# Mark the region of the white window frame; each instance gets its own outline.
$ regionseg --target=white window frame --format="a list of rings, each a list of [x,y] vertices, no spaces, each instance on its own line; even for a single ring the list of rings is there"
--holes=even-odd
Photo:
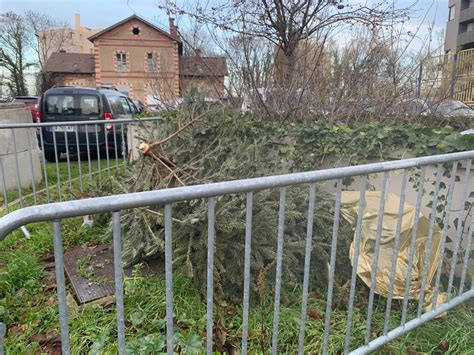
[[[449,8],[448,21],[451,21],[455,19],[456,13],[456,5],[454,5],[450,7]]]
[[[156,72],[157,70],[157,55],[153,52],[148,52],[147,55],[147,67],[149,72]],[[150,57],[151,54],[151,59]]]
[[[115,57],[116,61],[116,65],[117,71],[126,71],[127,67],[127,58],[126,53],[122,52],[116,52]]]

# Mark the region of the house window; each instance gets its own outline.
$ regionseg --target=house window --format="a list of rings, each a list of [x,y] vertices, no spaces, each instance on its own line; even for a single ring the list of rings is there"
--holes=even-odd
[[[125,71],[127,66],[127,62],[126,53],[116,53],[116,57],[117,71]]]
[[[156,55],[153,53],[147,53],[147,63],[148,71],[153,72],[157,70],[156,59]]]
[[[471,22],[467,24],[467,32],[473,31],[474,29],[474,22]]]
[[[449,21],[450,21],[454,20],[455,16],[455,5],[454,5],[450,7],[449,8],[449,18],[448,16]]]

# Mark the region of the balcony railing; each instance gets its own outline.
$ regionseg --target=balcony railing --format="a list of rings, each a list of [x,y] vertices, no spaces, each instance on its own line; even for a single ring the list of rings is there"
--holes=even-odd
[[[458,36],[458,46],[462,46],[472,42],[474,42],[474,31],[469,31],[461,33]]]
[[[470,20],[474,20],[474,7],[470,7],[460,11],[459,20],[460,23],[465,22]]]

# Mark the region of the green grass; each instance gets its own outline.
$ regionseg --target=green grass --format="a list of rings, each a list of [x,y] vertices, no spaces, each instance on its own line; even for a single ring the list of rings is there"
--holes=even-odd
[[[20,231],[15,231],[0,243],[0,321],[6,323],[9,330],[5,343],[6,354],[19,354],[49,351],[48,345],[39,345],[37,334],[59,333],[59,320],[56,297],[54,271],[46,270],[43,256],[53,252],[51,223],[39,223],[28,226],[32,239],[26,239]],[[165,288],[163,274],[143,276],[136,272],[124,280],[127,352],[131,354],[159,353],[166,349],[165,298]],[[463,354],[474,353],[474,311],[471,303],[454,308],[443,318],[433,320],[391,342],[377,352],[384,354],[436,354],[440,353]],[[69,322],[72,353],[111,354],[117,352],[116,316],[114,303],[101,305],[94,303],[79,308],[74,301],[69,300]],[[201,353],[205,351],[206,328],[206,304],[203,296],[191,280],[177,269],[173,276],[176,349],[184,353]],[[270,289],[263,300],[253,300],[249,318],[249,352],[254,353],[270,353],[273,318],[273,294]],[[239,349],[242,335],[242,310],[239,304],[231,304],[216,300],[214,314],[216,333],[213,340],[219,351],[229,350],[220,343]],[[279,352],[295,353],[298,342],[301,300],[301,289],[287,290],[282,301],[279,328]],[[309,298],[305,353],[317,353],[321,352],[324,329],[325,293],[312,293]],[[81,227],[82,218],[72,218],[62,221],[63,243],[65,252],[78,245],[91,246],[101,242],[107,226],[99,223],[91,227]],[[333,354],[343,352],[347,318],[346,303],[348,291],[347,287],[338,287],[333,298],[341,303],[332,310],[330,344],[329,352]],[[355,303],[351,341],[351,349],[363,343],[365,333],[367,298],[359,294]],[[383,328],[385,305],[384,298],[376,299],[372,327],[372,339],[380,334]],[[86,190],[96,184],[97,175],[88,180],[88,162],[83,160],[82,165]],[[400,323],[400,304],[395,300],[390,322],[392,329]],[[57,179],[56,165],[49,163],[46,168],[50,184]],[[59,162],[61,182],[69,180],[66,162]],[[78,165],[73,163],[71,173],[73,179],[78,177]],[[63,196],[71,195],[67,186],[63,182],[61,190]],[[415,306],[411,304],[408,319],[413,319]],[[77,178],[73,182],[73,191],[80,191]],[[58,197],[56,188],[50,187],[53,200]],[[92,159],[93,171],[97,171],[98,162]],[[40,203],[46,202],[44,194],[38,196]],[[27,204],[33,204],[32,197],[27,197]],[[10,202],[15,198],[15,192],[11,192]],[[101,167],[106,168],[106,161],[101,161]]]
[[[46,350],[33,340],[36,334],[46,334],[52,331],[58,332],[59,324],[55,290],[47,287],[56,281],[50,271],[44,270],[43,255],[52,252],[51,223],[41,223],[30,226],[32,237],[29,241],[17,230],[0,244],[0,318],[11,330],[5,341],[6,352],[13,354]],[[125,278],[125,303],[127,348],[131,354],[154,353],[165,350],[165,290],[163,275],[142,276],[136,271],[132,276]],[[390,354],[421,353],[440,353],[448,343],[448,352],[453,354],[468,353],[474,349],[474,313],[472,307],[465,305],[450,311],[446,317],[434,320],[390,343],[378,352]],[[74,353],[117,353],[115,304],[103,306],[92,304],[80,308],[71,302],[69,321],[72,349]],[[175,269],[174,278],[174,300],[176,348],[187,353],[204,351],[206,330],[206,304],[204,298],[189,278]],[[250,326],[249,345],[251,352],[265,353],[270,351],[273,316],[272,292],[270,290],[262,304],[255,299],[250,314]],[[298,342],[300,311],[300,289],[288,291],[281,305],[279,347],[280,352],[294,353]],[[225,343],[240,348],[242,312],[239,304],[229,304],[216,301],[214,318],[221,337],[213,337],[217,345],[225,335]],[[306,353],[317,353],[321,351],[324,328],[325,294],[312,293],[308,303],[309,316],[306,327]],[[65,251],[77,245],[95,245],[104,233],[105,225],[80,228],[82,218],[73,218],[62,222]],[[347,314],[345,306],[338,306],[332,311],[330,346],[330,353],[337,353],[343,350]],[[365,332],[366,312],[366,300],[360,295],[355,304],[351,342],[353,348],[363,342]],[[376,336],[383,328],[385,306],[384,299],[379,299],[374,310],[372,334]],[[400,320],[400,309],[395,301],[391,321],[392,329]],[[334,300],[347,298],[347,288],[338,288],[335,293]],[[409,316],[414,317],[413,304]]]
[[[67,162],[63,158],[58,164],[46,162],[46,175],[49,186],[46,186],[44,167],[41,163],[41,183],[35,184],[37,200],[37,204],[46,203],[49,191],[49,202],[56,202],[81,198],[80,177],[79,165],[81,168],[83,187],[83,191],[86,191],[97,184],[97,179],[107,176],[109,172],[113,175],[118,166],[123,167],[123,159],[119,158],[116,162],[115,157],[110,156],[108,170],[106,158],[101,160],[93,159],[90,160],[90,166],[87,158],[82,158],[80,166],[77,161],[71,161],[69,172]],[[24,206],[30,206],[35,204],[33,192],[33,187],[21,189]],[[7,199],[10,209],[14,209],[19,202],[19,194],[18,190],[12,190],[7,192]],[[5,200],[3,193],[0,197],[0,205],[4,205]]]

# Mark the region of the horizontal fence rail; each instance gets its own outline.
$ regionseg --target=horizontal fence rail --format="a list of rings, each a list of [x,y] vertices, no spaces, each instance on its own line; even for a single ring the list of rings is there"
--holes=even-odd
[[[2,192],[4,212],[21,207],[83,198],[95,181],[111,174],[124,166],[130,160],[129,153],[131,149],[137,149],[138,142],[137,133],[146,133],[146,129],[139,130],[141,126],[163,121],[162,117],[136,118],[125,119],[103,120],[60,121],[36,123],[14,123],[0,124],[0,131],[6,139],[0,144],[0,188]]]
[[[64,354],[70,354],[69,333],[63,259],[61,221],[67,218],[97,214],[110,213],[112,226],[117,323],[118,352],[124,355],[126,347],[126,332],[121,248],[122,240],[121,211],[140,207],[157,206],[164,209],[164,248],[166,307],[166,324],[167,354],[174,352],[173,243],[173,208],[178,202],[202,199],[207,200],[207,259],[201,262],[207,263],[206,314],[206,326],[205,347],[208,354],[212,354],[215,342],[213,330],[215,247],[220,238],[215,229],[218,199],[223,196],[241,194],[246,196],[244,211],[245,227],[241,234],[245,244],[243,255],[242,331],[241,350],[243,354],[253,351],[249,347],[249,311],[251,307],[249,287],[251,277],[250,268],[252,251],[253,213],[256,203],[255,195],[264,190],[279,189],[279,202],[275,211],[278,227],[275,231],[275,279],[271,344],[273,355],[281,351],[280,330],[284,258],[287,237],[285,208],[291,188],[298,185],[308,185],[307,221],[303,255],[304,261],[301,298],[301,312],[296,350],[300,355],[305,352],[310,274],[318,271],[311,268],[313,245],[313,223],[319,216],[315,212],[315,201],[319,200],[315,183],[336,181],[325,314],[323,319],[322,354],[330,353],[332,309],[335,287],[339,226],[342,208],[343,178],[359,177],[357,218],[354,222],[354,254],[347,304],[346,333],[342,348],[344,353],[368,353],[462,303],[474,298],[474,280],[468,280],[470,268],[474,218],[465,214],[464,205],[469,200],[471,185],[471,161],[474,157],[474,151],[463,152],[347,167],[223,182],[60,202],[27,207],[11,212],[0,219],[0,241],[15,229],[36,222],[52,222],[62,350]],[[392,255],[388,289],[384,311],[384,325],[380,335],[373,337],[371,332],[377,287],[370,286],[365,335],[359,344],[351,343],[355,294],[358,287],[358,259],[361,253],[362,223],[370,176],[382,173],[380,211],[385,211],[390,175],[401,170],[401,185],[397,193],[400,198]],[[431,199],[433,212],[429,217],[429,229],[425,252],[425,260],[429,259],[435,226],[436,206],[439,200],[441,185],[447,180],[447,201],[441,233],[440,255],[434,282],[434,301],[432,309],[422,314],[425,287],[428,287],[426,262],[425,261],[418,303],[418,313],[414,319],[407,320],[408,302],[410,298],[410,283],[414,260],[415,241],[426,184],[425,180],[433,183],[434,189]],[[409,178],[419,177],[416,193],[414,229],[410,237],[409,257],[401,308],[401,320],[392,330],[390,322],[394,307],[394,287],[402,230],[402,219]],[[460,206],[462,220],[469,218],[466,226],[459,222],[454,228],[454,255],[445,263],[450,212]],[[376,222],[377,228],[370,284],[375,286],[379,261],[384,213],[379,213]],[[444,272],[443,265],[451,265],[446,290],[448,299],[441,305],[435,303],[441,289],[440,277]],[[455,285],[454,268],[460,264],[460,283]],[[462,167],[464,176],[459,182],[456,176]],[[453,198],[455,189],[461,191],[461,198]],[[449,171],[448,180],[442,176],[443,168]],[[428,173],[427,168],[435,166],[435,173]],[[465,252],[460,254],[461,244]]]

